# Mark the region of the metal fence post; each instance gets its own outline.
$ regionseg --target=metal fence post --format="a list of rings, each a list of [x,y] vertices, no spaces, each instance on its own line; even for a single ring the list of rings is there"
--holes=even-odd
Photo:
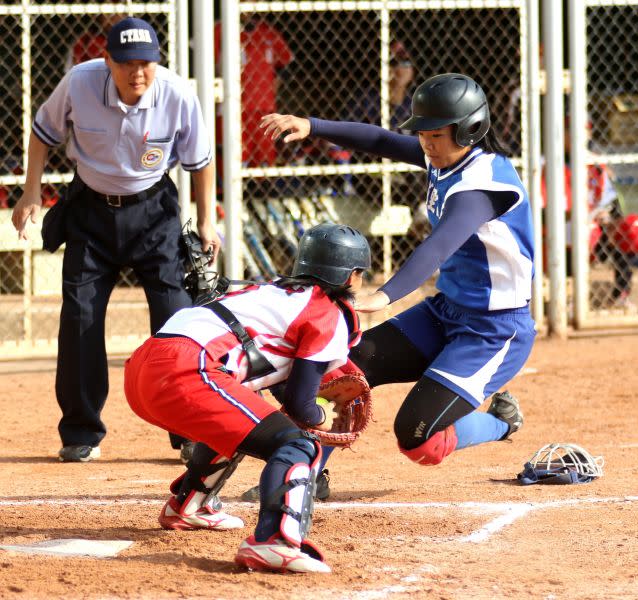
[[[527,105],[522,108],[526,127],[526,145],[527,157],[526,184],[533,212],[535,256],[534,264],[535,278],[533,283],[531,307],[533,315],[537,322],[544,318],[543,277],[542,197],[541,192],[541,174],[542,170],[541,157],[540,80],[539,49],[539,6],[537,0],[527,0],[526,7],[526,24],[527,46],[521,49],[526,59],[526,77]]]
[[[178,0],[176,7],[176,20],[177,24],[176,31],[177,60],[176,69],[179,75],[188,80],[190,76],[189,45],[188,4],[188,0]],[[190,174],[179,167],[177,175],[181,218],[183,224],[190,218],[190,201],[191,195]]]
[[[242,156],[241,127],[241,75],[240,10],[236,0],[223,0],[222,5],[222,65],[224,88],[223,113],[223,131],[224,147],[223,184],[225,219],[225,250],[224,261],[225,273],[232,279],[243,279],[242,240],[243,240],[242,227],[243,196],[241,168]]]
[[[544,113],[543,124],[547,201],[546,205],[549,284],[549,296],[548,328],[550,333],[562,338],[567,336],[567,324],[565,234],[564,143],[563,56],[563,24],[562,3],[554,0],[543,0],[543,11],[542,24],[547,80],[547,90],[544,100]]]
[[[587,180],[588,159],[587,138],[587,84],[586,61],[586,8],[582,0],[569,0],[569,18],[567,23],[569,38],[569,62],[571,86],[569,104],[569,127],[572,207],[571,207],[574,320],[575,327],[580,328],[585,320],[589,307],[588,279],[589,271],[588,199]]]
[[[194,73],[198,86],[197,92],[201,103],[204,119],[208,127],[211,144],[214,144],[215,105],[214,100],[214,55],[213,36],[214,22],[213,3],[209,0],[197,0],[194,4],[194,10],[193,15],[195,44],[196,48],[194,55]],[[213,197],[208,200],[212,205],[215,201],[214,186],[213,187]],[[212,222],[215,223],[216,217],[214,209],[211,213]]]

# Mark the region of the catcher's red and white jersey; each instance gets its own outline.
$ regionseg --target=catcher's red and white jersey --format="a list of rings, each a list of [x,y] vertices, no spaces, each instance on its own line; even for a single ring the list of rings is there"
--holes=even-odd
[[[348,352],[348,328],[342,311],[318,286],[283,289],[274,285],[248,286],[219,300],[233,313],[253,339],[257,347],[277,370],[270,375],[243,384],[253,390],[263,389],[286,379],[291,371],[293,359],[300,358],[321,362],[327,362],[329,371],[346,363]],[[187,336],[205,348],[212,359],[217,360],[226,355],[225,365],[241,382],[246,377],[247,361],[240,342],[225,323],[209,309],[204,307],[194,307],[181,310],[171,317],[161,329],[160,333]]]

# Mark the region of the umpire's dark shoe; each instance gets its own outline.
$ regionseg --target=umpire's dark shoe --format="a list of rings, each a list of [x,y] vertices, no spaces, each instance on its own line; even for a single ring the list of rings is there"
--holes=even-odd
[[[318,475],[316,485],[315,498],[318,500],[325,500],[329,498],[330,494],[330,490],[329,486],[330,478],[328,469],[325,469]]]
[[[509,427],[508,432],[500,440],[505,440],[522,427],[524,420],[523,415],[518,400],[511,394],[507,390],[493,395],[491,403],[486,413],[491,414],[497,418],[507,423]]]
[[[330,481],[329,472],[326,468],[318,475],[316,484],[315,499],[320,500],[325,500],[329,498],[330,494],[329,481]],[[252,487],[241,495],[241,500],[245,502],[259,502],[259,486]]]
[[[100,448],[86,445],[73,445],[71,446],[65,446],[59,451],[58,455],[61,462],[87,462],[98,459],[100,458],[101,454]]]
[[[192,458],[196,443],[192,441],[187,440],[182,442],[180,450],[180,459],[183,464],[187,464]]]

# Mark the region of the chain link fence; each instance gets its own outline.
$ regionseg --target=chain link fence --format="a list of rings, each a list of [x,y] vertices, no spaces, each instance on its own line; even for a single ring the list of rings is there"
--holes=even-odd
[[[2,161],[0,165],[0,345],[3,357],[55,354],[61,298],[62,248],[53,254],[42,251],[39,226],[46,211],[56,203],[73,174],[73,166],[65,156],[64,146],[50,150],[42,188],[43,209],[38,225],[29,228],[30,242],[19,241],[11,222],[11,209],[20,197],[26,166],[26,150],[32,120],[37,110],[64,75],[74,64],[102,56],[109,26],[126,15],[140,16],[151,22],[157,31],[162,50],[162,65],[174,64],[175,1],[149,3],[29,2],[3,2],[0,8],[0,34],[3,40],[3,51],[0,55],[0,69],[3,93],[0,103],[4,117],[0,123],[0,140]],[[128,351],[149,332],[149,318],[144,294],[131,270],[123,269],[112,297],[107,318],[107,340],[109,348],[115,351]]]
[[[521,87],[521,53],[524,12],[521,2],[482,2],[432,3],[432,10],[409,8],[419,3],[394,2],[407,8],[385,11],[384,3],[356,2],[331,3],[312,10],[312,3],[300,3],[298,10],[283,3],[241,3],[242,107],[244,202],[247,209],[245,257],[248,277],[260,272],[285,272],[290,268],[297,238],[310,225],[326,218],[346,222],[368,234],[373,250],[372,277],[380,281],[401,265],[429,230],[423,201],[426,188],[425,172],[406,165],[387,163],[316,139],[288,145],[262,139],[258,126],[261,116],[273,112],[373,123],[401,131],[400,125],[410,116],[413,89],[428,76],[447,71],[463,72],[473,77],[486,89],[494,112],[494,127],[503,134],[515,154],[522,152],[520,114],[510,104],[511,91]],[[218,138],[218,156],[223,156],[223,142]]]
[[[617,320],[638,324],[638,295],[632,274],[638,264],[638,45],[638,3],[634,1],[612,3],[588,0],[586,11],[587,67],[587,122],[590,156],[587,174],[588,179],[590,271],[589,275],[590,323],[608,325]]]
[[[245,277],[260,279],[289,271],[300,234],[322,220],[338,220],[363,230],[373,247],[372,285],[382,281],[401,265],[429,230],[423,204],[426,188],[425,173],[408,165],[382,161],[315,140],[288,145],[264,140],[258,127],[260,116],[274,111],[330,119],[344,119],[374,123],[397,130],[410,112],[411,97],[417,84],[434,74],[453,70],[471,75],[485,88],[492,108],[493,126],[510,148],[526,182],[528,109],[526,71],[528,0],[352,1],[342,2],[239,2],[241,71],[242,251]],[[158,29],[165,65],[174,66],[177,2],[93,3],[15,2],[0,5],[0,30],[6,50],[0,56],[0,71],[3,82],[0,173],[0,342],[4,357],[55,353],[60,303],[62,250],[52,255],[40,251],[39,234],[32,229],[32,243],[19,242],[9,219],[24,180],[26,146],[34,113],[72,64],[101,54],[109,24],[124,12],[146,18]],[[636,262],[637,226],[631,216],[638,211],[638,96],[636,72],[637,2],[587,1],[587,88],[592,156],[590,168],[590,267],[587,274],[590,297],[588,323],[636,324],[636,294],[629,279]],[[107,318],[107,344],[110,350],[128,352],[148,333],[148,314],[144,296],[131,271],[123,271],[110,303]],[[73,174],[62,148],[51,153],[43,188],[43,207],[52,206]],[[222,201],[224,142],[220,102],[215,130],[218,200]],[[217,70],[221,65],[221,27],[212,25]],[[219,227],[224,230],[224,215],[219,202]],[[531,198],[537,207],[545,198]]]

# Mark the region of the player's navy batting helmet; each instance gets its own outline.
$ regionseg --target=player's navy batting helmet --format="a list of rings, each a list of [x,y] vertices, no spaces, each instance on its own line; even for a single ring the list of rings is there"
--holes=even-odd
[[[462,147],[476,144],[486,135],[490,127],[490,117],[487,99],[481,87],[472,78],[456,73],[447,73],[432,77],[417,87],[412,100],[412,116],[399,128],[417,131],[425,131],[439,129],[452,124],[457,125],[455,139],[457,144]]]
[[[292,271],[292,277],[309,276],[332,285],[341,285],[345,284],[353,270],[358,269],[364,270],[370,268],[371,264],[370,247],[365,237],[358,231],[348,226],[330,223],[322,223],[307,230],[300,240],[297,256]]]

